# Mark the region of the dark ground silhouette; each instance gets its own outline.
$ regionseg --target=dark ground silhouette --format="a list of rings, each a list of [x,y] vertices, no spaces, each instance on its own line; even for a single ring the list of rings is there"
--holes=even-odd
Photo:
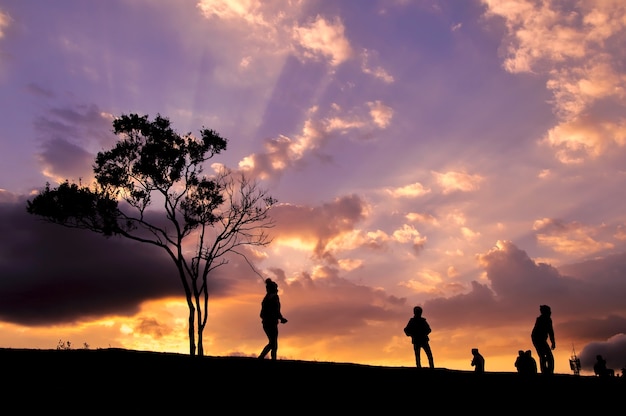
[[[269,409],[276,414],[307,414],[311,412],[330,414],[364,412],[412,412],[417,408],[444,411],[469,411],[475,408],[476,397],[481,397],[481,414],[500,414],[515,410],[516,414],[548,414],[572,411],[576,414],[585,409],[594,409],[598,397],[602,397],[603,413],[622,410],[626,384],[621,377],[606,378],[557,374],[549,376],[522,377],[515,372],[486,372],[478,377],[473,371],[405,367],[387,367],[340,363],[285,360],[259,360],[255,357],[192,357],[181,354],[146,352],[119,349],[61,350],[0,349],[3,407],[15,413],[42,414],[62,413],[71,414],[144,414],[170,412],[181,415],[189,411],[211,414],[238,414],[249,411],[262,414]]]

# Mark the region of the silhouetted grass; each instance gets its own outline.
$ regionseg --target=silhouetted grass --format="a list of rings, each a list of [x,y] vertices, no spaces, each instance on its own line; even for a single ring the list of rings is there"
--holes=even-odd
[[[451,411],[485,414],[533,413],[544,414],[571,412],[575,414],[594,409],[600,400],[601,412],[623,411],[626,384],[622,378],[604,379],[588,376],[563,375],[523,377],[515,373],[491,372],[479,375],[469,371],[372,366],[342,363],[283,360],[274,361],[240,357],[191,357],[187,355],[114,349],[43,350],[27,349],[0,349],[0,359],[2,363],[4,408],[31,414],[57,413],[74,414],[102,414],[107,413],[138,414],[199,412],[203,414],[238,414],[252,411],[262,414],[271,413],[297,415],[319,412],[330,415],[341,413],[377,413]]]

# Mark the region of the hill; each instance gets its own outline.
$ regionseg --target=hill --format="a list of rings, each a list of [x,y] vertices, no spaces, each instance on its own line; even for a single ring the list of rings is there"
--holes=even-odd
[[[318,412],[328,414],[364,412],[382,412],[389,414],[399,411],[421,412],[434,410],[476,412],[485,414],[575,412],[600,408],[599,413],[622,411],[626,384],[623,378],[602,379],[588,376],[563,375],[523,377],[515,373],[489,372],[481,375],[459,370],[372,366],[343,363],[279,360],[275,361],[244,357],[191,357],[187,355],[115,349],[68,350],[0,349],[0,360],[3,364],[3,380],[2,394],[5,408],[20,409],[37,414],[45,412],[84,413],[89,414],[114,412],[146,414],[154,412],[196,412],[226,414],[248,412],[287,414]]]

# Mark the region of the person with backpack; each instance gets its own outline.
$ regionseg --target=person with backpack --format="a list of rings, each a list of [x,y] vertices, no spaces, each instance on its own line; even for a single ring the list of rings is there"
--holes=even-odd
[[[414,314],[410,319],[404,329],[404,333],[411,338],[415,355],[416,367],[418,368],[422,368],[421,363],[421,350],[423,349],[428,359],[430,369],[434,368],[434,363],[433,356],[429,342],[429,334],[431,333],[431,329],[426,319],[422,317],[423,309],[419,306],[415,306],[413,310]]]

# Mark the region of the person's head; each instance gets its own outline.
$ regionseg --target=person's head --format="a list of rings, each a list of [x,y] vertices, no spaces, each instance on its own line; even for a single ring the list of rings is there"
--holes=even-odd
[[[539,310],[540,308],[540,313],[543,315],[550,315],[551,313],[551,308],[547,305],[540,305]]]
[[[478,353],[478,348],[473,348],[471,351],[473,355],[479,354]]]
[[[269,278],[268,277],[265,281],[266,287],[266,292],[269,293],[277,293],[278,291],[278,287],[277,283],[273,281]]]
[[[419,306],[415,306],[413,310],[415,316],[421,316],[423,311],[421,307]]]
[[[532,354],[531,350],[526,350],[525,353],[526,356],[531,357],[532,355]]]
[[[519,356],[523,356],[524,354],[524,350],[518,350],[518,354]]]

